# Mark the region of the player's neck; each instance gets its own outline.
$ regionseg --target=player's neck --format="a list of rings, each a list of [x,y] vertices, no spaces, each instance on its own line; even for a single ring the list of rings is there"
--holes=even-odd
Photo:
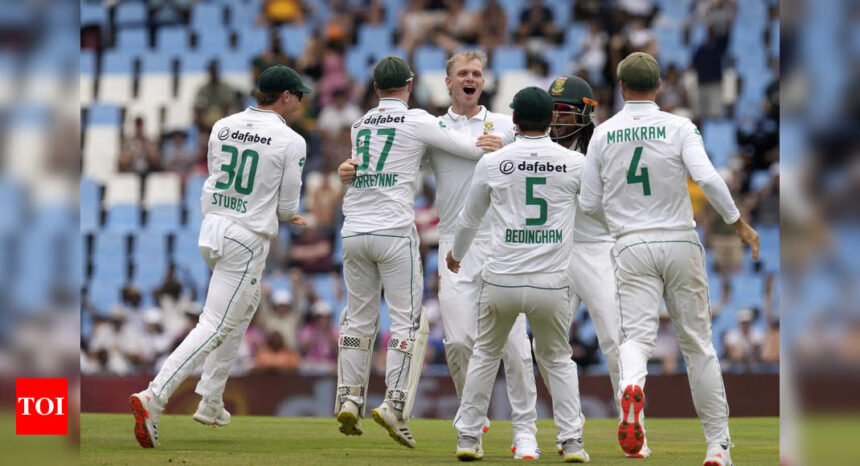
[[[543,137],[547,135],[546,131],[525,131],[519,130],[518,135],[522,137],[537,138]]]
[[[451,112],[455,114],[464,116],[468,119],[473,117],[478,114],[481,110],[481,106],[477,104],[468,105],[466,104],[461,104],[457,102],[452,102]]]

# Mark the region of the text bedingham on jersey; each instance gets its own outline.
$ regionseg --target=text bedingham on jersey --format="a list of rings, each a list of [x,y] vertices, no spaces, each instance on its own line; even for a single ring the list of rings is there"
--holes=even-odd
[[[616,237],[631,232],[650,229],[687,230],[695,227],[686,181],[688,173],[702,188],[711,203],[728,223],[733,223],[740,215],[723,181],[707,157],[700,133],[689,119],[660,111],[656,103],[644,101],[628,101],[620,112],[596,128],[588,149],[583,175],[580,205],[588,213],[602,203],[612,235]]]
[[[364,233],[381,229],[402,227],[414,223],[414,200],[421,159],[427,148],[433,146],[474,159],[479,158],[484,152],[475,145],[475,138],[456,133],[422,109],[411,109],[400,99],[381,98],[379,106],[370,110],[354,124],[351,131],[352,145],[352,158],[359,162],[354,180],[347,187],[343,203],[344,223],[343,232]]]
[[[469,244],[467,238],[481,225],[483,213],[491,217],[491,249],[485,267],[489,272],[501,274],[546,273],[566,270],[569,265],[576,194],[579,190],[581,169],[585,158],[580,153],[567,149],[551,141],[547,135],[539,138],[520,137],[514,142],[493,153],[486,155],[478,162],[465,205],[459,217],[453,252],[455,258],[462,258],[464,244]]]
[[[436,189],[435,205],[440,220],[437,227],[442,239],[453,240],[454,229],[458,215],[465,202],[477,160],[466,159],[437,149],[428,150],[429,163],[435,175]],[[515,140],[515,128],[510,116],[491,112],[482,106],[480,111],[471,118],[455,113],[450,109],[438,119],[453,130],[475,138],[479,137],[483,132],[501,137],[505,146]],[[489,218],[485,218],[484,223],[477,236],[484,238],[489,237],[490,227]]]
[[[244,111],[225,117],[214,124],[209,140],[207,160],[209,175],[204,185],[201,200],[202,213],[226,217],[245,228],[271,237],[277,233],[278,220],[286,221],[296,214],[298,209],[297,200],[301,185],[301,173],[306,155],[306,141],[288,126],[281,116],[271,111],[250,107]]]

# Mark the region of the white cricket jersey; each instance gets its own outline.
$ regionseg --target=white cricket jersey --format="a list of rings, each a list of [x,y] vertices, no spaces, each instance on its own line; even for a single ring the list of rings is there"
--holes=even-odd
[[[609,231],[602,208],[592,216],[585,213],[585,211],[580,207],[578,202],[579,196],[577,196],[577,206],[574,218],[574,231],[573,235],[575,243],[594,242],[615,242]]]
[[[461,157],[439,149],[428,150],[429,163],[436,179],[436,189],[435,206],[440,220],[437,226],[441,239],[452,241],[457,217],[464,204],[477,160]],[[481,136],[485,132],[501,137],[505,145],[514,141],[516,136],[515,127],[510,116],[491,112],[481,105],[481,110],[471,118],[454,113],[450,107],[445,115],[438,118],[450,128],[473,138]],[[490,225],[488,216],[478,234],[480,237],[489,236]]]
[[[479,158],[484,152],[475,145],[475,139],[451,130],[445,123],[421,109],[409,109],[406,103],[398,99],[381,98],[379,106],[370,110],[354,124],[351,132],[352,142],[352,158],[360,162],[353,182],[347,186],[343,202],[344,223],[343,231],[353,233],[364,233],[378,230],[408,226],[414,222],[414,200],[419,174],[420,163],[426,149],[432,146],[464,157]]]
[[[580,205],[586,213],[595,213],[602,203],[612,236],[617,237],[631,232],[653,229],[685,230],[694,228],[695,224],[686,182],[688,173],[699,185],[726,223],[734,223],[741,216],[726,185],[711,163],[705,151],[700,133],[689,119],[661,111],[653,101],[628,101],[620,112],[596,128],[588,148],[582,179]]]
[[[500,274],[545,273],[567,271],[570,259],[576,193],[580,190],[580,179],[584,158],[580,153],[565,148],[551,141],[548,136],[536,137],[518,137],[514,143],[485,156],[477,163],[466,203],[458,218],[452,254],[456,260],[462,259],[479,228],[488,209],[492,224],[490,249],[484,270]]]
[[[209,138],[207,160],[209,175],[203,187],[201,198],[202,213],[225,217],[250,230],[271,237],[277,234],[278,220],[287,221],[297,215],[301,183],[301,174],[306,158],[306,142],[300,135],[287,126],[285,120],[273,111],[249,107],[244,111],[225,117],[214,124]]]

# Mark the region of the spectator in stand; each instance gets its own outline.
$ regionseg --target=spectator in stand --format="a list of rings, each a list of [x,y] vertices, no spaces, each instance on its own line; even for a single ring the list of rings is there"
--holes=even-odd
[[[728,372],[742,373],[755,372],[761,360],[761,352],[765,337],[761,330],[753,328],[752,324],[755,319],[755,311],[751,309],[744,309],[738,312],[738,317],[739,326],[727,332],[724,338],[724,358]]]
[[[333,322],[331,306],[325,300],[317,300],[311,307],[311,314],[309,322],[300,331],[300,340],[303,358],[303,368],[321,372],[333,373],[337,365],[338,331],[337,327]]]
[[[317,128],[322,132],[321,137],[326,138],[332,138],[337,136],[343,128],[350,128],[363,114],[357,105],[351,101],[350,90],[347,86],[343,86],[335,89],[332,93],[332,99],[330,103],[322,109],[317,119]]]
[[[344,160],[344,154],[349,154],[351,149],[351,127],[347,128],[343,128],[332,137],[322,139],[320,149],[322,157],[321,165],[319,168],[320,171],[329,173],[336,172],[338,165]]]
[[[603,75],[607,60],[607,49],[609,40],[609,36],[603,27],[600,20],[595,19],[588,22],[588,30],[581,44],[582,52],[578,60],[579,66],[587,72],[587,76],[583,77],[593,86],[596,86],[605,82]]]
[[[283,339],[280,333],[276,332],[270,332],[266,338],[266,344],[258,349],[254,359],[254,370],[260,372],[268,372],[291,371],[298,369],[301,363],[301,355],[285,346]]]
[[[679,353],[680,349],[678,343],[673,324],[665,307],[666,306],[662,306],[660,311],[658,329],[655,347],[652,359],[660,365],[661,373],[668,374],[673,374],[678,372]]]
[[[218,120],[229,114],[238,112],[243,102],[240,94],[230,86],[220,80],[218,61],[212,60],[208,66],[209,81],[197,91],[194,101],[194,112],[195,124],[199,127],[199,132],[207,137],[213,124]]]
[[[681,74],[675,64],[670,64],[667,69],[661,84],[657,102],[663,111],[674,113],[679,111],[684,113],[689,112],[688,93],[681,80]]]
[[[280,65],[291,66],[292,64],[286,54],[283,52],[280,39],[277,33],[273,30],[269,38],[269,46],[260,55],[253,58],[252,63],[253,82],[257,82],[261,73],[266,69],[275,65]]]
[[[125,326],[125,317],[120,310],[114,310],[108,319],[97,318],[89,345],[89,349],[95,360],[98,367],[114,375],[130,375],[135,368],[123,350],[122,340]]]
[[[145,175],[151,172],[160,170],[161,166],[157,145],[151,139],[146,136],[144,129],[144,121],[142,117],[136,117],[134,121],[134,133],[130,136],[124,136],[118,160],[118,167],[120,172],[131,172]]]
[[[730,281],[731,277],[741,271],[743,263],[744,245],[737,238],[734,228],[722,221],[714,209],[706,208],[704,212],[705,220],[705,241],[713,254],[716,270],[723,281]],[[736,204],[741,211],[743,215],[747,215],[739,190],[739,178],[737,173],[729,169],[718,170],[724,179]]]
[[[727,51],[729,39],[727,34],[721,33],[714,27],[709,27],[707,31],[707,40],[695,51],[693,58],[693,66],[697,72],[698,86],[698,111],[694,112],[702,118],[722,118],[724,114],[721,85],[723,72],[723,59]]]
[[[585,372],[594,364],[598,363],[598,355],[599,347],[595,337],[589,342],[582,338],[580,330],[580,320],[575,320],[571,327],[569,343],[572,351],[572,358],[581,369]]]
[[[298,0],[265,0],[263,6],[263,12],[266,19],[271,24],[278,25],[286,23],[303,23],[305,19],[304,12],[302,8],[302,3]]]
[[[780,354],[780,324],[779,320],[774,320],[769,323],[767,331],[765,335],[761,350],[761,360],[763,364],[768,366],[774,372],[778,372],[779,368]]]
[[[560,33],[554,24],[552,12],[548,7],[544,6],[541,0],[531,0],[529,7],[522,12],[520,16],[520,22],[516,33],[517,43],[523,46],[532,53],[538,53],[549,43],[559,41]]]
[[[292,294],[286,290],[274,290],[271,296],[272,310],[271,314],[265,316],[263,323],[266,330],[267,334],[276,333],[280,335],[280,342],[290,350],[298,350],[299,346],[298,335],[299,327],[303,319],[300,313],[296,311]]]
[[[481,20],[478,26],[478,42],[480,47],[484,50],[493,50],[498,46],[507,42],[507,18],[505,13],[496,0],[488,0],[485,5],[484,9],[480,15]]]
[[[464,0],[444,0],[445,9],[446,13],[433,37],[434,42],[443,49],[450,55],[462,48],[467,44],[474,44],[477,40],[477,34],[479,18],[474,11],[466,10]]]
[[[155,362],[167,353],[170,348],[172,342],[170,337],[165,332],[162,323],[162,312],[156,308],[145,310],[143,316],[144,331],[143,338],[146,343],[144,346],[143,360],[147,374],[152,372],[152,367]]]
[[[308,211],[307,222],[319,229],[321,234],[328,236],[336,234],[334,230],[338,210],[342,197],[342,187],[336,172],[322,173],[316,172],[308,176],[306,196]]]
[[[311,273],[319,273],[331,271],[332,267],[333,238],[332,233],[325,234],[313,226],[308,225],[299,235],[292,243],[289,254],[291,263],[305,271]]]
[[[696,3],[694,7],[693,13],[690,19],[690,23],[701,23],[708,27],[712,27],[721,34],[728,34],[735,17],[737,9],[737,0],[704,0]]]
[[[183,177],[190,172],[197,159],[197,154],[188,145],[186,131],[177,130],[170,133],[168,137],[168,143],[164,149],[162,159],[164,169],[173,172],[183,175]]]

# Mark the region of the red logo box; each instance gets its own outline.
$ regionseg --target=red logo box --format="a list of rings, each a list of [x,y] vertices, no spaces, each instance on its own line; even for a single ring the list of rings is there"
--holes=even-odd
[[[16,379],[16,435],[66,435],[68,431],[68,384],[67,379],[46,379]]]

